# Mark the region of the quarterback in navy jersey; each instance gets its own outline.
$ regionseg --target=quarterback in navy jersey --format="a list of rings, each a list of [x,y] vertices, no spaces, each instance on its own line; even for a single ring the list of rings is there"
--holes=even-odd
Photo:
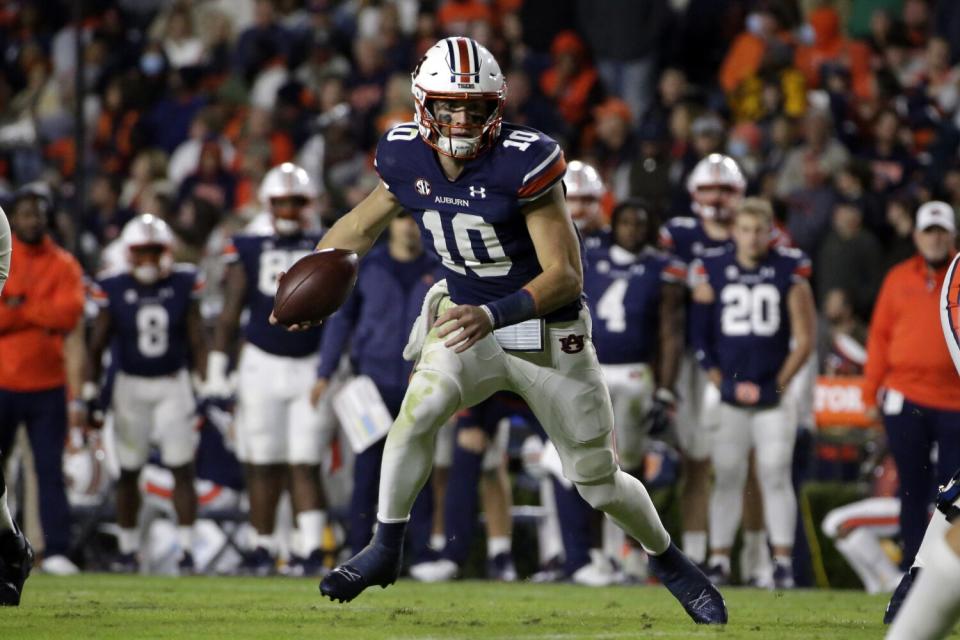
[[[751,197],[738,205],[733,227],[735,250],[708,252],[691,267],[694,290],[694,344],[698,361],[721,392],[719,422],[711,449],[715,481],[711,499],[710,568],[720,581],[729,577],[729,555],[739,522],[749,457],[754,450],[767,530],[774,552],[774,585],[779,588],[793,587],[791,556],[796,522],[796,502],[791,479],[792,454],[796,435],[796,418],[781,400],[781,394],[806,362],[813,348],[815,311],[809,282],[810,262],[798,249],[770,248],[770,234],[773,223],[772,208],[766,200]]]
[[[412,75],[416,122],[393,127],[379,142],[375,163],[382,182],[365,200],[338,221],[318,245],[367,252],[395,214],[407,209],[419,223],[427,245],[440,257],[444,278],[427,294],[422,315],[405,350],[405,357],[418,359],[399,415],[387,436],[382,463],[377,531],[371,545],[323,578],[321,593],[348,602],[369,586],[393,584],[400,572],[402,543],[411,505],[430,474],[436,432],[460,408],[473,406],[501,389],[517,392],[537,415],[558,451],[566,474],[589,503],[608,513],[652,554],[651,566],[695,621],[707,623],[726,623],[726,609],[721,596],[701,572],[673,545],[642,483],[618,469],[613,451],[612,410],[590,337],[589,316],[582,303],[582,263],[577,235],[565,206],[561,181],[566,165],[560,145],[538,131],[502,122],[506,82],[497,62],[487,49],[469,38],[444,38],[426,52]]]
[[[117,520],[119,527],[119,556],[115,561],[115,570],[136,571],[140,536],[137,526],[140,500],[138,481],[153,441],[159,441],[162,463],[171,469],[175,480],[173,499],[179,527],[182,571],[193,570],[193,531],[197,506],[193,464],[197,438],[195,427],[195,403],[188,369],[191,364],[198,374],[205,369],[206,349],[198,298],[204,283],[192,265],[173,265],[172,254],[175,237],[166,222],[147,213],[131,220],[124,228],[119,240],[127,251],[129,269],[105,276],[94,287],[92,296],[101,308],[92,327],[83,394],[86,399],[98,398],[104,352],[113,344],[112,354],[118,366],[111,401],[120,474],[117,484]]]
[[[316,376],[320,337],[319,327],[300,333],[289,333],[269,322],[280,275],[313,249],[322,233],[311,229],[308,206],[317,193],[305,169],[287,162],[271,169],[264,177],[259,190],[259,200],[269,210],[262,225],[256,218],[246,232],[235,236],[225,250],[227,265],[224,307],[214,332],[213,345],[208,361],[207,396],[226,398],[234,391],[227,376],[228,354],[232,349],[243,311],[248,317],[242,329],[243,342],[237,364],[236,389],[237,402],[236,443],[237,457],[245,466],[251,499],[251,523],[256,531],[254,547],[244,559],[241,571],[258,576],[274,572],[277,546],[274,536],[276,508],[289,472],[292,484],[291,495],[302,547],[294,551],[291,565],[295,573],[317,573],[322,569],[321,539],[327,521],[319,471],[332,426],[315,410],[310,395]]]

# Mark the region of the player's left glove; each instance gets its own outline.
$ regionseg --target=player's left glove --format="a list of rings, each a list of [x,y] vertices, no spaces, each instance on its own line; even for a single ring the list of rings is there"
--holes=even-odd
[[[649,435],[656,436],[669,432],[672,428],[675,420],[677,399],[673,391],[664,387],[657,389],[654,395],[652,406],[648,414],[649,428]]]

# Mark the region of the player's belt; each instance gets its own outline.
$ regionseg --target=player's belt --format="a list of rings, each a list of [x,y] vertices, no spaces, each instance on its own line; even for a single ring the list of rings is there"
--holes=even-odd
[[[544,339],[544,322],[542,318],[535,318],[494,330],[494,337],[500,346],[506,351],[538,352],[543,351]]]

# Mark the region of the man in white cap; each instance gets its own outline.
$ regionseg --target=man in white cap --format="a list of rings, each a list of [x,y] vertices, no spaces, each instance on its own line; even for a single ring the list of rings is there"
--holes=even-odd
[[[940,332],[940,293],[950,261],[955,253],[956,221],[952,206],[933,200],[918,209],[914,239],[918,254],[893,267],[884,280],[874,310],[869,333],[864,399],[873,415],[882,416],[889,446],[899,472],[901,508],[901,530],[904,543],[903,569],[911,568],[927,527],[929,503],[938,485],[945,485],[954,471],[960,467],[960,395],[957,391],[956,374],[946,343],[936,338]],[[892,619],[912,576],[912,571],[891,602],[886,621]],[[935,443],[939,453],[935,467],[930,456]]]

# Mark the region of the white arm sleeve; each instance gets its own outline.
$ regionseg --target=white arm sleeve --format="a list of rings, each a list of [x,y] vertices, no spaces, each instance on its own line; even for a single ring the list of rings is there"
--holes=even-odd
[[[5,212],[0,208],[0,292],[2,292],[3,287],[8,277],[11,259],[12,247],[11,230]]]

